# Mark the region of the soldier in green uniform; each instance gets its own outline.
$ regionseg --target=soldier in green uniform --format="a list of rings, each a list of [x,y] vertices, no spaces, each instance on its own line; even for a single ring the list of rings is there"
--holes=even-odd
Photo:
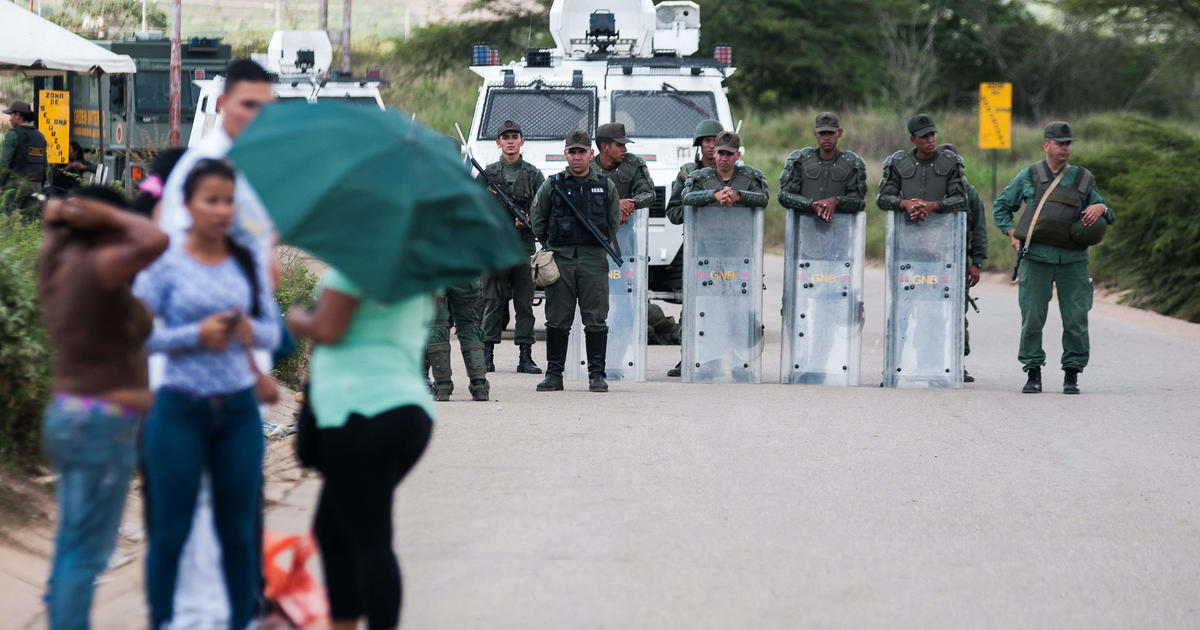
[[[514,342],[520,350],[517,372],[539,375],[542,371],[532,358],[534,319],[532,303],[534,290],[529,264],[523,263],[487,276],[483,288],[483,335],[485,359],[488,372],[494,371],[494,346],[501,342],[501,332],[508,312],[508,296],[511,291],[515,315]],[[501,150],[501,159],[487,166],[484,173],[477,176],[478,180],[502,185],[509,196],[527,214],[534,195],[545,179],[539,169],[524,161],[521,152],[524,140],[520,124],[507,119],[499,126],[496,142]],[[528,256],[532,256],[536,248],[533,233],[515,218],[514,223]]]
[[[44,136],[33,124],[35,116],[30,105],[22,101],[13,101],[5,113],[9,115],[12,128],[5,135],[0,145],[0,186],[16,187],[16,198],[12,200],[10,207],[30,212],[36,208],[36,199],[32,196],[41,186],[45,177],[47,162],[47,142]]]
[[[1022,326],[1018,357],[1028,377],[1022,393],[1041,393],[1041,368],[1045,363],[1042,335],[1053,287],[1057,286],[1060,315],[1063,323],[1061,365],[1064,372],[1063,393],[1079,394],[1078,375],[1089,361],[1088,312],[1092,306],[1093,289],[1088,269],[1088,244],[1095,244],[1105,225],[1115,223],[1115,214],[1104,203],[1093,174],[1083,167],[1067,165],[1073,139],[1069,123],[1056,121],[1045,126],[1043,147],[1046,158],[1021,171],[1001,193],[993,205],[993,218],[997,227],[1008,236],[1014,249],[1026,248],[1019,275],[1019,301],[1022,317]],[[1024,202],[1026,208],[1018,225],[1014,224],[1013,215]],[[1033,238],[1027,244],[1023,241],[1031,229]]]
[[[608,327],[606,321],[609,303],[608,290],[608,261],[604,249],[578,220],[563,196],[568,196],[591,224],[619,251],[616,235],[622,218],[620,200],[616,184],[592,167],[591,139],[585,131],[572,131],[565,140],[566,169],[546,180],[536,193],[531,209],[531,220],[536,237],[553,253],[561,277],[545,288],[546,300],[547,361],[546,376],[537,386],[537,391],[561,391],[570,333],[577,303],[584,328],[590,392],[608,392],[605,365]]]
[[[702,168],[691,173],[686,180],[682,197],[682,205],[698,207],[718,205],[748,207],[765,207],[769,201],[769,191],[765,177],[761,171],[747,165],[737,164],[740,157],[740,137],[735,132],[723,131],[715,139],[715,166]]]
[[[676,176],[666,208],[666,216],[671,223],[678,225],[683,223],[683,207],[682,196],[687,177],[694,171],[702,168],[715,166],[715,139],[723,130],[720,121],[708,119],[700,122],[693,133],[693,146],[698,148],[696,160],[683,165]]]
[[[693,146],[698,148],[695,161],[682,165],[673,183],[670,196],[666,206],[666,216],[671,223],[681,225],[684,220],[682,196],[687,177],[695,170],[707,167],[715,167],[715,139],[723,130],[721,123],[711,118],[699,122],[693,133]],[[667,372],[667,377],[681,377],[681,362]],[[682,269],[682,247],[670,266]]]
[[[981,198],[973,185],[966,183],[967,199],[967,254],[969,262],[967,273],[967,282],[968,290],[979,282],[981,271],[987,255],[988,238],[984,207]],[[964,310],[964,356],[970,356],[969,336],[969,320],[966,315],[970,308],[970,297],[968,292]],[[948,150],[957,154],[955,146],[948,143],[939,145],[938,150]],[[964,369],[963,382],[974,382],[974,378]]]
[[[880,209],[887,211],[903,211],[913,221],[923,221],[930,212],[953,212],[966,210],[966,189],[963,163],[956,153],[937,149],[936,128],[932,119],[927,113],[913,115],[906,123],[914,149],[910,151],[898,151],[887,158],[883,166],[883,174],[876,200]]]
[[[625,126],[621,123],[609,123],[601,125],[597,128],[595,140],[598,151],[592,160],[591,168],[597,172],[606,176],[616,185],[620,199],[621,223],[625,224],[636,209],[649,207],[655,201],[655,193],[652,179],[645,162],[637,156],[627,151],[626,145],[633,142],[625,136]]]
[[[835,211],[850,213],[861,212],[865,207],[865,195],[867,190],[865,165],[862,159],[852,151],[839,151],[837,147],[844,131],[836,114],[822,111],[815,119],[814,133],[818,146],[793,151],[788,157],[780,177],[779,203],[785,207],[813,213],[825,221],[830,221]]]
[[[450,326],[454,326],[469,379],[469,390],[474,401],[485,401],[489,400],[490,388],[486,376],[486,367],[484,355],[483,333],[479,326],[480,281],[475,279],[448,287],[445,291],[435,296],[435,312],[426,349],[426,361],[432,369],[435,401],[447,401],[453,390],[451,363]]]

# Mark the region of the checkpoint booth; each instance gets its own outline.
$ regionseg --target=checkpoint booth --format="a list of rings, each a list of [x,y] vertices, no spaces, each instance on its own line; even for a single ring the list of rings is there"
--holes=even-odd
[[[16,4],[0,1],[0,74],[19,72],[28,77],[40,78],[43,89],[36,89],[32,95],[32,105],[38,119],[35,124],[47,139],[47,162],[52,165],[66,164],[71,134],[76,132],[80,120],[94,121],[100,141],[105,144],[112,135],[113,122],[108,119],[107,103],[96,104],[72,103],[65,81],[66,74],[73,73],[86,76],[98,94],[108,75],[136,73],[136,66],[131,57],[107,50],[59,26]],[[99,155],[111,148],[119,148],[101,144]],[[103,180],[104,173],[97,173],[98,181]]]
[[[685,206],[684,211],[684,251],[681,378],[686,382],[715,383],[760,383],[762,371],[763,329],[763,240],[764,218],[763,208],[713,206],[701,207]]]
[[[643,208],[635,211],[627,223],[620,226],[617,233],[617,239],[622,259],[620,266],[609,258],[609,294],[608,331],[606,358],[606,379],[614,381],[645,381],[648,334],[647,322],[649,257],[648,253],[649,209]],[[585,336],[579,312],[577,308],[570,338],[564,376],[567,380],[586,381],[588,377]]]
[[[932,212],[924,221],[914,222],[903,212],[886,212],[885,357],[882,385],[889,387],[914,388],[961,388],[963,384],[964,311],[966,295],[966,212]]]
[[[780,371],[780,383],[852,386],[860,385],[861,341],[864,314],[863,296],[866,212],[835,213],[828,222],[809,212],[787,208]]]

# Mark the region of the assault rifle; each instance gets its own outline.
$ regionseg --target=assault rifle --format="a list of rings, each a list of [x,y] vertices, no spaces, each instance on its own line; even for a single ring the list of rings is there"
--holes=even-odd
[[[621,266],[623,261],[607,238],[602,235],[598,229],[582,212],[570,197],[564,193],[552,178],[550,182],[553,192],[561,197],[572,212],[577,221],[584,226],[597,243],[603,247],[607,253],[618,266]]]

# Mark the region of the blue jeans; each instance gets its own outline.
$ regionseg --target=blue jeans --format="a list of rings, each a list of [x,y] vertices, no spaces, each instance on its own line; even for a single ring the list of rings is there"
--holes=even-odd
[[[146,479],[149,548],[146,565],[146,584],[152,628],[156,628],[173,617],[173,602],[181,552],[189,533],[202,472],[207,468],[211,474],[214,520],[222,551],[222,567],[229,596],[232,628],[241,629],[252,619],[260,575],[257,540],[259,497],[264,447],[258,404],[251,389],[221,396],[199,397],[166,388],[158,390],[146,424],[141,453]]]
[[[59,478],[57,490],[59,521],[53,563],[46,596],[50,629],[87,629],[95,579],[105,568],[114,548],[135,458],[135,447],[138,419],[137,414],[123,413],[107,405],[90,404],[79,398],[58,396],[46,408],[43,423],[43,442],[45,450]]]

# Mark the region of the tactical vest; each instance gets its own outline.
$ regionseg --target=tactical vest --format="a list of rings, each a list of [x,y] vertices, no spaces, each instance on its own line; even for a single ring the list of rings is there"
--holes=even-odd
[[[1033,242],[1069,249],[1082,250],[1097,242],[1080,242],[1072,237],[1072,224],[1081,223],[1081,215],[1094,184],[1094,175],[1083,167],[1073,167],[1078,169],[1074,186],[1066,187],[1061,184],[1054,189],[1046,200],[1033,231]],[[1033,201],[1022,213],[1014,234],[1020,240],[1026,240],[1038,204],[1054,179],[1045,162],[1041,160],[1030,168],[1035,191]],[[1096,223],[1103,223],[1103,218]]]
[[[853,173],[855,165],[845,152],[839,150],[831,162],[825,162],[820,159],[818,152],[808,148],[801,151],[796,167],[793,171],[793,181],[799,180],[799,194],[810,199],[817,200],[844,194],[847,178]]]
[[[627,153],[621,163],[616,165],[611,169],[604,169],[599,163],[599,159],[595,158],[592,163],[595,169],[612,180],[617,189],[619,199],[627,199],[632,197],[632,185],[639,167],[644,162],[635,155]]]
[[[556,246],[569,245],[599,245],[584,226],[580,225],[571,209],[563,199],[562,194],[567,195],[604,238],[609,234],[607,210],[607,178],[602,174],[594,173],[595,179],[589,178],[582,182],[558,172],[550,177],[551,183],[559,192],[552,192],[551,198],[548,234],[550,243]]]
[[[17,135],[16,149],[12,161],[12,171],[30,181],[40,181],[44,176],[46,164],[46,157],[47,143],[41,132],[31,126],[19,125],[13,128]]]
[[[905,151],[894,154],[891,162],[901,180],[899,196],[904,199],[916,198],[928,201],[939,201],[945,198],[947,194],[949,175],[958,162],[957,156],[950,151],[937,151],[931,163],[919,162],[911,151]]]
[[[536,190],[531,186],[522,186],[523,182],[527,184],[532,176],[528,163],[524,163],[519,169],[516,177],[510,186],[504,176],[504,169],[499,161],[488,166],[485,171],[485,175],[488,180],[504,186],[505,191],[522,210],[528,211],[532,200],[532,194],[527,191]]]

